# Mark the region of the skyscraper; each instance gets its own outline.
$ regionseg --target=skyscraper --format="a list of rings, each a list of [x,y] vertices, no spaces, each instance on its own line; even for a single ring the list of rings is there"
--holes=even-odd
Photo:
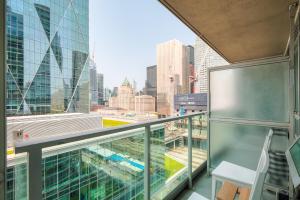
[[[147,72],[147,80],[145,81],[145,85],[144,92],[146,95],[150,95],[154,97],[158,96],[157,95],[157,67],[158,66],[154,65],[146,68]]]
[[[88,1],[81,0],[77,1],[70,1],[72,0],[53,2],[55,1],[26,1],[22,0],[18,1],[7,0],[7,21],[6,25],[7,49],[7,86],[6,109],[8,115],[20,115],[41,114],[71,112],[89,112],[89,63],[88,56],[89,48],[88,37],[89,33],[88,22]]]
[[[187,52],[188,66],[187,65],[189,72],[189,80],[188,78],[189,82],[189,88],[188,93],[194,93],[194,82],[195,78],[194,69],[194,47],[190,45],[189,45],[185,48],[187,48]]]
[[[187,54],[188,56],[187,55],[188,63],[189,64],[194,65],[194,47],[192,45],[188,45],[186,46],[187,50]]]
[[[104,103],[104,92],[103,83],[104,79],[103,74],[99,73],[97,73],[97,95],[98,105],[103,105]]]
[[[179,94],[183,94],[188,93],[189,87],[189,73],[187,47],[177,40],[171,40],[157,45],[157,106],[157,110],[159,114],[166,115],[172,115],[174,112],[174,95]]]
[[[112,91],[111,96],[117,96],[118,94],[118,87],[114,87]]]
[[[222,57],[206,44],[203,40],[198,37],[196,37],[194,50],[195,58],[195,72],[197,81],[196,81],[194,86],[195,90],[195,93],[200,93],[206,92],[208,91],[207,76],[207,67],[219,66],[229,64]]]
[[[90,59],[90,105],[93,106],[98,105],[98,90],[97,75],[96,62],[95,64],[94,60]]]
[[[111,96],[112,92],[109,88],[105,88],[104,91],[104,101],[107,102],[108,102],[108,101]]]

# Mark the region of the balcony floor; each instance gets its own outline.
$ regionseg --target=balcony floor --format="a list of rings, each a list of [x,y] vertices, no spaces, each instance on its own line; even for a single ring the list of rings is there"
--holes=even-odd
[[[199,176],[194,179],[193,184],[193,189],[188,189],[188,188],[181,192],[181,194],[175,199],[178,200],[187,200],[193,192],[196,192],[209,199],[210,199],[211,195],[211,185],[212,183],[211,176],[207,175],[207,173],[205,169]]]
[[[178,200],[186,200],[190,197],[193,192],[195,192],[209,199],[211,198],[211,187],[212,183],[211,176],[207,175],[206,169],[205,171],[204,171],[194,179],[193,184],[193,189],[188,189],[188,188],[181,192],[181,194],[175,199]],[[275,200],[276,198],[276,197],[275,193],[268,191],[264,191],[262,200],[263,199],[266,200]],[[220,186],[218,183],[219,187],[217,185],[217,191]],[[237,197],[234,199],[238,199]]]

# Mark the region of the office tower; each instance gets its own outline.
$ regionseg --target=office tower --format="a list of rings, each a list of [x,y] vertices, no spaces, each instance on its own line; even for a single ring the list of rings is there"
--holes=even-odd
[[[93,106],[98,105],[98,84],[96,64],[94,61],[95,60],[90,59],[90,106]]]
[[[27,1],[21,0],[16,3],[16,1],[8,0],[7,5],[6,35],[7,41],[7,90],[6,105],[7,115],[24,115],[53,113],[76,112],[89,112],[89,67],[88,56],[89,47],[88,38],[89,33],[88,22],[88,2],[83,0],[77,1],[59,1],[59,3],[55,3],[51,1]]]
[[[188,93],[189,87],[189,73],[187,53],[187,49],[185,45],[179,41],[174,39],[157,45],[157,92],[157,110],[159,114],[166,115],[170,115],[174,114],[174,95]]]
[[[147,80],[145,81],[145,85],[144,92],[147,96],[148,95],[155,97],[157,96],[157,67],[158,66],[154,65],[146,68],[147,72]]]
[[[118,94],[118,87],[114,87],[112,92],[111,96],[117,96]]]
[[[187,54],[188,56],[187,55],[188,62],[189,64],[194,65],[194,47],[192,45],[188,45],[186,46],[187,50]]]
[[[195,93],[200,93],[206,92],[208,91],[207,78],[207,67],[212,67],[216,66],[227,65],[228,63],[218,54],[201,39],[198,37],[196,37],[194,50],[195,58],[195,72],[197,81],[195,83]]]
[[[104,101],[107,102],[111,96],[112,92],[109,88],[105,88],[104,91]]]
[[[134,111],[135,107],[134,99],[135,101],[134,94],[135,96],[133,87],[130,83],[126,77],[121,86],[118,87],[116,96],[112,96],[109,100],[109,107],[121,108],[125,110],[132,111]]]
[[[195,79],[194,68],[194,47],[190,45],[189,45],[185,48],[187,48],[187,54],[189,75],[188,79],[189,81],[189,88],[188,93],[194,93],[194,83]]]
[[[104,90],[103,85],[104,79],[103,74],[99,73],[97,73],[97,89],[98,89],[97,93],[98,105],[103,105],[104,103]]]
[[[119,106],[117,107],[127,110],[134,110],[134,91],[133,87],[127,79],[125,79],[122,85],[118,87],[118,102]]]

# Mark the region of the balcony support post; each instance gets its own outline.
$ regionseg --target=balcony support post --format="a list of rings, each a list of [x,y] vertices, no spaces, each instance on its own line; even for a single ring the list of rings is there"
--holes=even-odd
[[[151,132],[150,125],[146,125],[145,128],[144,145],[144,200],[150,200],[150,138]]]
[[[29,197],[30,200],[41,200],[42,198],[42,183],[43,185],[42,176],[42,149],[38,147],[30,149],[29,154],[28,169]]]
[[[6,71],[6,53],[5,55],[6,38],[5,36],[6,30],[5,26],[6,22],[6,13],[5,15],[6,9],[6,0],[0,0],[0,199],[6,199],[6,154],[7,150],[6,143],[6,105],[5,101],[6,95],[6,81],[5,77]]]
[[[188,117],[188,176],[189,184],[189,188],[192,189],[192,117]]]
[[[289,97],[290,101],[289,103],[290,105],[289,109],[290,117],[289,115],[290,120],[289,135],[289,140],[290,144],[292,144],[295,138],[295,87],[295,62],[294,57],[295,51],[295,38],[296,40],[295,30],[296,26],[295,25],[295,17],[294,12],[297,8],[299,6],[295,3],[289,6],[290,28],[289,48],[290,66],[290,70],[289,68],[290,74]],[[295,193],[293,185],[291,179],[291,177],[289,177],[289,198],[292,199],[295,195]]]

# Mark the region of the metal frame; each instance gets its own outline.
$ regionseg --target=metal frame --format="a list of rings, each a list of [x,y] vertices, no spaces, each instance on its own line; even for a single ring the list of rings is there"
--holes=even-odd
[[[150,156],[151,158],[150,151],[151,153],[150,146],[150,142],[151,130],[149,125],[147,125],[146,127],[145,125],[145,129],[144,146],[144,198],[145,200],[149,200],[150,198],[150,187],[151,183],[150,174]]]
[[[189,188],[192,189],[192,117],[188,117],[188,174],[189,184]]]
[[[295,4],[293,4],[289,6],[290,22],[290,29],[289,56],[289,71],[290,75],[289,96],[289,105],[290,103],[289,112],[290,123],[289,132],[290,132],[289,137],[290,144],[293,142],[294,138],[294,120],[295,102],[295,92],[294,87],[295,89],[294,70],[294,63],[295,65],[294,56],[294,52],[295,46],[294,48],[295,37],[294,33],[295,29],[295,24],[293,12],[293,8],[295,7]]]
[[[210,102],[211,97],[210,90],[210,73],[211,69],[209,66],[207,69],[207,85],[208,89],[207,98],[207,129],[207,140],[208,138],[207,147],[207,175],[209,175],[211,174],[211,170],[210,153],[210,113],[211,115],[210,110],[211,110],[210,105],[211,107]]]
[[[5,25],[6,21],[6,0],[0,0],[0,63],[1,61],[0,68],[0,199],[6,199],[6,193],[5,195],[6,187],[6,151],[7,153],[6,146],[6,113],[5,115],[6,105],[5,101],[6,95],[6,80],[5,76],[6,72],[6,56],[5,52],[6,44],[6,36],[5,38],[6,29]]]
[[[42,157],[43,148],[51,147],[64,144],[77,142],[84,140],[94,139],[101,136],[110,136],[112,134],[117,134],[121,132],[126,132],[122,134],[129,134],[125,131],[141,128],[145,128],[144,141],[144,160],[145,164],[144,169],[144,200],[151,200],[150,181],[150,163],[151,151],[150,146],[151,126],[161,124],[167,122],[174,121],[188,118],[188,177],[180,183],[176,189],[168,194],[166,198],[170,197],[175,194],[172,192],[179,192],[178,189],[185,187],[188,182],[191,189],[192,186],[192,179],[195,175],[195,173],[198,173],[203,170],[205,163],[199,166],[200,170],[196,170],[192,173],[192,117],[202,115],[207,113],[205,112],[200,112],[181,116],[172,117],[161,119],[155,120],[139,123],[104,129],[82,132],[75,133],[71,135],[54,136],[53,138],[48,138],[34,139],[27,141],[20,142],[16,144],[15,153],[22,153],[27,152],[29,157],[28,161],[29,192],[29,200],[38,200],[42,199]],[[88,142],[84,144],[90,144]]]
[[[287,56],[278,56],[274,57],[270,57],[257,59],[243,62],[226,65],[219,66],[213,67],[208,67],[207,70],[208,76],[210,72],[224,70],[242,68],[248,67],[252,67],[255,65],[261,65],[266,64],[279,63],[284,61],[288,61],[289,59],[289,57]]]
[[[296,102],[295,101],[295,95],[299,95],[299,91],[295,91],[295,78],[299,79],[299,67],[297,77],[295,77],[295,44],[298,45],[298,67],[299,65],[299,37],[299,26],[295,25],[298,23],[299,25],[299,6],[297,1],[289,6],[290,28],[290,34],[288,43],[287,48],[289,50],[290,64],[289,62],[290,74],[290,86],[289,90],[290,104],[290,108],[289,112],[290,116],[289,139],[289,143],[291,144],[294,142],[295,138],[295,120],[297,120],[296,114],[300,113],[296,113],[295,106]],[[291,175],[293,172],[290,165],[289,159],[291,159],[289,152],[288,153],[288,150],[286,154],[289,165],[291,172],[290,170],[289,183],[289,193],[290,199],[294,199],[295,197],[295,193]],[[295,30],[296,26],[298,29],[298,33],[296,36],[295,34]],[[294,14],[294,12],[296,8],[296,12]]]
[[[242,120],[230,118],[210,118],[210,121],[218,122],[222,122],[236,124],[245,125],[249,125],[260,126],[274,128],[283,128],[287,129],[291,126],[290,125],[289,123],[284,123],[268,121],[250,120],[244,119],[246,120]]]

